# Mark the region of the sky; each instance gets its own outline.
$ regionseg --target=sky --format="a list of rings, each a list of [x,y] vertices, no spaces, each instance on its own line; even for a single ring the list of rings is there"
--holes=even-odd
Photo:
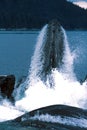
[[[83,8],[87,9],[87,0],[66,0],[72,2],[77,5]]]

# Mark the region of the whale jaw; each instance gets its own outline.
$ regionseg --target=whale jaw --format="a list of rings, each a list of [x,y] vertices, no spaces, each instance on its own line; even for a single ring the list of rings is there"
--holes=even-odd
[[[57,69],[60,68],[63,63],[62,58],[63,60],[64,50],[64,38],[63,31],[61,25],[57,22],[59,21],[54,20],[50,22],[49,23],[47,27],[46,36],[45,41],[43,45],[43,53],[42,57],[43,63],[42,76],[44,72],[45,76],[51,72],[51,70],[57,68]]]

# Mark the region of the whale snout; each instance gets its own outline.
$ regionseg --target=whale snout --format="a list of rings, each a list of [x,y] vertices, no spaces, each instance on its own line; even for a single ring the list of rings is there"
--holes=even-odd
[[[57,28],[59,32],[60,30],[61,32],[61,27],[60,23],[56,20],[53,20],[48,23],[49,28],[50,26],[53,32],[54,34]]]

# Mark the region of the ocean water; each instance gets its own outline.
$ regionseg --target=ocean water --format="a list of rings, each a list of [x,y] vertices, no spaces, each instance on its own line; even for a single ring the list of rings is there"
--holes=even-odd
[[[27,76],[31,60],[31,57],[33,53],[37,39],[37,38],[39,31],[0,31],[0,75],[4,75],[13,74],[15,75],[17,79],[21,77],[22,76]],[[74,51],[76,55],[76,59],[74,61],[74,70],[77,76],[78,80],[84,79],[87,73],[87,49],[87,31],[66,31],[70,47],[71,51]]]
[[[87,59],[87,31],[67,31],[67,35],[70,46],[71,51],[74,51],[76,55],[76,57],[74,61],[74,71],[76,75],[78,80],[84,79],[87,74],[87,70],[86,72],[87,68],[87,61],[86,63]]]
[[[87,114],[86,110],[87,106],[87,82],[85,81],[84,80],[87,74],[87,52],[86,50],[87,46],[86,41],[87,43],[87,31],[66,31],[62,30],[64,35],[64,39],[65,49],[63,61],[64,61],[64,66],[62,66],[60,70],[55,69],[51,71],[51,75],[48,75],[46,83],[42,82],[40,78],[38,76],[38,72],[42,70],[43,68],[43,61],[40,60],[41,56],[44,55],[42,48],[42,46],[44,42],[44,38],[46,34],[47,27],[45,26],[40,33],[40,31],[1,31],[0,34],[0,75],[4,75],[13,74],[15,75],[17,79],[23,76],[27,76],[27,78],[24,84],[20,85],[19,88],[14,91],[15,105],[13,106],[7,99],[3,99],[0,103],[0,121],[5,123],[0,124],[0,128],[4,130],[6,130],[6,126],[8,126],[7,130],[11,130],[15,129],[15,127],[14,128],[15,124],[14,122],[6,122],[6,123],[3,121],[11,120],[16,118],[27,112],[38,109],[38,110],[33,116],[25,118],[26,117],[20,118],[23,126],[16,124],[19,127],[17,129],[22,129],[27,130],[29,126],[29,129],[39,129],[38,127],[42,127],[42,130],[46,124],[45,123],[47,123],[48,129],[57,129],[62,130],[73,129],[79,127],[79,130],[82,129],[87,129]],[[58,111],[55,116],[54,112],[53,115],[49,114],[49,107],[45,108],[43,112],[45,111],[44,115],[43,113],[39,114],[38,111],[40,111],[39,107],[40,108],[53,105],[51,109],[51,110],[55,111],[54,106],[54,105],[58,104],[65,105],[68,107],[57,106],[57,109],[61,110],[63,112],[62,115]],[[51,77],[55,84],[53,88],[50,88],[50,79]],[[83,84],[80,84],[81,80],[84,81]],[[25,127],[30,121],[30,124],[28,124],[27,128]],[[39,122],[38,126],[36,121],[40,121]],[[69,112],[64,114],[64,111]],[[73,107],[75,108],[69,108],[69,106]],[[80,110],[76,108],[81,108]],[[71,115],[67,114],[71,113]],[[20,122],[19,120],[18,118],[18,122]],[[56,124],[57,126],[54,125]],[[43,124],[44,121],[44,125]]]
[[[23,76],[27,76],[28,72],[28,69],[31,61],[31,57],[33,53],[35,44],[36,43],[36,39],[38,35],[38,31],[0,31],[0,75],[6,75],[13,74],[15,75],[17,79],[22,77]]]

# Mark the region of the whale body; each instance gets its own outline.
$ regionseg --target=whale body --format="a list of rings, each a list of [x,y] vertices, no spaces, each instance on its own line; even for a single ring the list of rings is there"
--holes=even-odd
[[[72,107],[64,105],[50,105],[52,106],[48,106],[31,111],[21,116],[16,118],[16,119],[10,121],[2,122],[0,124],[0,128],[4,129],[5,130],[20,130],[18,129],[24,130],[28,130],[26,129],[33,130],[39,130],[37,129],[45,130],[49,130],[47,129],[51,130],[55,129],[56,130],[87,130],[87,110],[79,109],[81,108]]]
[[[48,23],[48,24],[43,27],[38,37],[38,39],[35,49],[34,54],[31,61],[30,70],[29,69],[30,75],[27,77],[31,80],[29,81],[32,82],[32,80],[37,79],[39,78],[40,80],[46,84],[47,84],[48,81],[48,87],[53,87],[55,83],[54,84],[54,80],[52,76],[52,72],[55,70],[60,70],[64,64],[64,60],[63,57],[64,59],[66,45],[65,44],[65,33],[63,28],[57,20],[53,20]]]
[[[45,30],[43,39],[41,39],[42,41],[42,43],[39,49],[38,48],[38,44],[37,46],[38,42],[36,45],[37,54],[36,52],[34,55],[35,59],[31,60],[34,61],[38,61],[31,64],[32,71],[31,69],[31,74],[33,71],[33,75],[35,75],[35,79],[38,76],[45,84],[48,79],[49,81],[50,86],[54,86],[53,80],[51,74],[52,74],[52,70],[59,69],[60,69],[63,64],[63,60],[65,47],[64,42],[64,31],[62,27],[58,21],[57,20],[53,20],[51,21],[50,21],[47,25]],[[32,67],[33,66],[35,66],[35,64],[40,64],[35,67]],[[39,54],[36,58],[36,56],[39,51]],[[39,61],[36,60],[39,59]],[[33,77],[33,76],[29,76],[32,77]],[[34,70],[35,68],[35,72]],[[42,35],[41,36],[42,38]],[[40,40],[40,37],[39,38]]]
[[[40,128],[44,130],[50,129],[51,130],[53,129],[58,130],[72,130],[76,129],[81,130],[85,130],[87,129],[87,125],[84,125],[84,124],[87,120],[87,110],[79,109],[81,108],[72,107],[64,105],[50,105],[52,106],[48,106],[34,110],[27,113],[17,118],[10,122],[13,123],[17,123],[21,125],[22,127],[25,126],[26,126],[26,128],[30,126],[33,128],[35,126],[37,129]]]

